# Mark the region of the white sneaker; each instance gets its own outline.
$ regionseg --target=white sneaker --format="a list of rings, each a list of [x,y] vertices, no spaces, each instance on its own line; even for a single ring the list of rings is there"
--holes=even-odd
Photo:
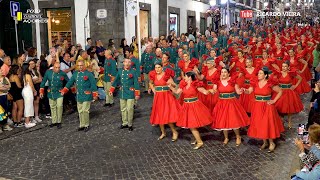
[[[30,123],[26,124],[28,123],[25,123],[25,128],[30,128],[36,126],[36,124],[31,122]]]
[[[0,128],[0,134],[3,133],[1,126]]]
[[[31,123],[37,124],[36,123],[38,122],[34,119],[32,119]]]
[[[12,125],[13,123],[13,122],[9,117],[7,120],[7,124]]]
[[[4,126],[3,129],[5,131],[12,131],[13,130],[8,124]]]
[[[38,123],[43,121],[41,120],[38,116],[33,119],[38,122]]]

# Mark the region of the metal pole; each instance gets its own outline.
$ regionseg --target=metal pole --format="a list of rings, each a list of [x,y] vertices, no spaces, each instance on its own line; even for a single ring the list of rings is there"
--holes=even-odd
[[[19,54],[19,48],[18,39],[17,26],[18,22],[16,18],[17,17],[14,18],[15,22],[15,30],[16,40],[17,54]]]
[[[140,28],[140,11],[139,0],[137,0],[137,6],[138,10],[137,17],[137,28],[136,28],[138,32],[137,33],[138,46],[139,54],[139,61],[141,61],[141,43]]]

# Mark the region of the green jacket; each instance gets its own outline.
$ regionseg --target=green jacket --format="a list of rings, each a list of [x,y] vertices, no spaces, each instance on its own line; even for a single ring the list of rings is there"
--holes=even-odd
[[[104,81],[107,82],[111,82],[111,76],[114,77],[116,76],[117,72],[116,62],[112,57],[108,59],[105,59],[104,68]]]
[[[139,77],[141,73],[140,66],[141,66],[139,60],[133,56],[129,59],[131,59],[131,68],[133,68],[136,72]]]
[[[86,70],[84,71],[75,71],[73,74],[73,75],[66,85],[65,87],[68,89],[75,84],[76,86],[76,98],[78,102],[92,101],[93,99],[93,95],[97,96],[97,90],[96,81],[92,73]]]
[[[141,57],[141,64],[143,68],[143,73],[149,74],[148,73],[153,70],[154,70],[154,57],[156,57],[156,54],[152,53],[148,53],[144,52]]]
[[[134,99],[136,95],[137,96],[140,96],[140,87],[138,81],[138,77],[136,72],[133,68],[127,69],[129,70],[123,69],[119,70],[116,76],[115,80],[112,84],[110,91],[114,93],[115,87],[120,86],[120,90],[119,95],[120,93],[120,99]]]
[[[170,63],[176,64],[174,63],[176,63],[176,59],[178,56],[178,47],[170,47],[170,61],[169,59]]]
[[[154,60],[154,64],[161,64],[162,62],[162,58],[155,57]]]
[[[225,47],[226,49],[228,45],[227,42],[228,41],[226,36],[220,36],[222,35],[218,36],[218,43],[220,44],[221,48],[225,49]]]
[[[186,41],[180,41],[179,44],[180,47],[184,47],[182,46],[186,45],[188,46],[190,44]]]
[[[168,53],[170,54],[170,47],[165,48],[163,47],[162,46],[161,50],[163,54]]]
[[[60,70],[58,73],[53,72],[53,70],[47,70],[42,81],[40,85],[40,93],[43,94],[44,92],[44,88],[47,81],[48,81],[48,85],[49,84],[47,92],[48,92],[48,98],[55,100],[61,97],[62,97],[61,92],[59,92],[63,89],[64,85],[63,83],[68,81],[69,79],[66,73]]]
[[[205,55],[206,43],[206,42],[201,40],[202,41],[199,41],[197,45],[198,47],[199,52],[200,50],[200,55],[201,57],[204,53]]]
[[[190,59],[195,58],[199,59],[197,58],[199,58],[198,52],[198,48],[196,47],[192,48],[189,48],[190,58]]]

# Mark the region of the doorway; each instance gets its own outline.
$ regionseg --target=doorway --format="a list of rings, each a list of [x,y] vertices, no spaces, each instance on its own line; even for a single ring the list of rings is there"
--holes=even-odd
[[[188,27],[187,32],[189,33],[193,33],[191,32],[197,28],[195,26],[196,22],[195,16],[188,16],[188,22],[187,23]]]
[[[48,33],[48,44],[49,48],[53,47],[57,45],[62,45],[65,39],[66,40],[67,40],[69,46],[72,42],[72,24],[71,9],[69,8],[63,8],[59,9],[47,9],[48,25],[47,23]]]
[[[206,18],[200,18],[200,32],[201,34],[205,34],[205,32],[207,28],[207,23]]]
[[[144,39],[149,37],[150,35],[150,30],[151,30],[150,26],[150,22],[149,11],[144,10],[140,10],[139,14],[140,18],[140,34],[141,38],[139,39]]]
[[[0,48],[3,49],[6,54],[7,55],[13,58],[17,55],[16,35],[15,34],[15,22],[11,16],[10,13],[10,0],[2,0],[4,1],[0,1]],[[33,43],[32,34],[33,36],[32,28],[32,24],[30,23],[23,23],[23,21],[18,21],[17,27],[18,41],[19,50],[17,51],[20,53],[26,51],[29,47],[33,47]],[[15,0],[15,1],[20,3],[20,11],[24,13],[25,12],[29,9],[31,8],[29,3],[25,0]]]
[[[177,14],[170,13],[169,18],[169,31],[172,32],[170,31],[175,31],[178,36],[180,32],[179,31],[179,15]]]

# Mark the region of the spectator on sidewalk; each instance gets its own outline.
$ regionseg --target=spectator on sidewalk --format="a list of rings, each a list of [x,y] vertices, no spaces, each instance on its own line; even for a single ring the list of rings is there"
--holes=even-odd
[[[11,86],[9,79],[4,76],[2,70],[0,70],[0,104],[2,107],[6,116],[8,113],[8,104],[7,95],[9,90]],[[0,127],[1,125],[0,132],[1,134],[2,130],[9,131],[13,130],[12,129],[7,123],[7,118],[6,118],[1,121],[0,122]]]
[[[309,145],[311,145],[310,150],[308,154],[305,153],[305,147],[302,141],[302,140],[295,139],[295,143],[299,149],[301,151],[300,152],[299,156],[302,163],[303,167],[301,170],[297,171],[294,178],[291,179],[298,180],[302,179],[305,180],[312,180],[319,179],[320,177],[320,144],[319,146],[320,138],[320,125],[318,124],[314,124],[310,126],[308,130],[309,134]]]
[[[0,68],[3,64],[3,58],[6,56],[4,50],[2,49],[0,49]]]
[[[37,60],[35,59],[29,61],[29,68],[33,82],[34,87],[37,93],[34,97],[34,108],[35,114],[34,123],[42,122],[42,121],[39,117],[39,107],[40,95],[39,97],[40,84],[42,80],[42,77],[40,73],[36,67]]]
[[[86,42],[87,40],[87,44],[85,46],[85,50],[88,50],[92,45],[92,39],[91,38],[87,38]]]
[[[23,102],[22,91],[22,85],[21,81],[19,77],[20,71],[21,73],[21,68],[17,65],[12,65],[9,72],[8,77],[11,84],[11,89],[10,87],[9,93],[12,95],[13,101],[12,113],[12,117],[14,124],[15,127],[23,127],[23,123],[22,125],[21,120],[22,119],[24,106]]]
[[[5,56],[7,57],[4,57],[3,61],[3,65],[1,66],[1,70],[3,74],[3,76],[7,77],[6,76],[8,75],[10,68],[11,64],[11,60],[10,56]]]

